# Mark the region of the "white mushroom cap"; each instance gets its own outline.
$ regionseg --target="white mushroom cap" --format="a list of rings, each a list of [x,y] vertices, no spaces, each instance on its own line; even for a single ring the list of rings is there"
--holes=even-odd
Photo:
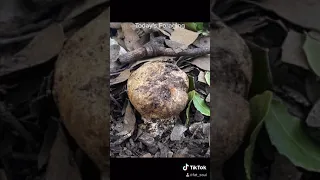
[[[128,94],[130,101],[137,111],[141,114],[144,119],[148,119],[155,118],[164,119],[179,115],[180,112],[184,110],[188,101],[188,96],[187,92],[189,87],[189,80],[187,74],[184,72],[177,66],[171,63],[155,61],[156,62],[148,62],[143,65],[131,74],[127,82]]]

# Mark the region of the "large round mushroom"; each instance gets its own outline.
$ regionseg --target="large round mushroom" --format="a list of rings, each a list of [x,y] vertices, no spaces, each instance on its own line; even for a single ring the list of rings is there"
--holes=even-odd
[[[173,117],[178,116],[180,112],[184,110],[188,101],[188,95],[187,93],[189,85],[189,82],[187,74],[174,64],[166,62],[161,62],[157,61],[155,62],[148,62],[143,65],[131,74],[127,82],[128,96],[132,104],[145,120],[158,119],[165,119]]]
[[[66,43],[55,64],[54,85],[54,96],[63,122],[70,134],[81,148],[85,151],[102,172],[107,172],[109,169],[109,105],[109,82],[108,78],[109,70],[108,66],[109,56],[109,11],[107,10],[100,15],[73,35]]]
[[[130,75],[127,84],[128,96],[130,101],[137,111],[141,114],[144,124],[138,126],[141,128],[152,137],[160,137],[164,132],[175,124],[175,121],[179,115],[185,108],[188,101],[188,96],[187,92],[189,87],[189,80],[187,74],[180,69],[177,65],[167,62],[156,61],[152,62],[148,62],[144,64]]]
[[[251,54],[249,49],[245,42],[235,31],[228,27],[221,20],[215,20],[212,24],[210,33],[211,39],[210,48],[211,70],[212,80],[214,85],[210,95],[211,95],[211,108],[213,109],[213,113],[211,122],[210,145],[211,150],[210,154],[212,178],[216,180],[223,180],[222,169],[224,164],[236,151],[242,143],[248,127],[250,123],[250,107],[247,98],[252,79],[252,63]]]

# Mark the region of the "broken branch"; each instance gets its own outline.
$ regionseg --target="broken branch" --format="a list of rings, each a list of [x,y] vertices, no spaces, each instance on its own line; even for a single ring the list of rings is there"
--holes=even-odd
[[[164,45],[165,37],[156,37],[142,47],[135,50],[127,53],[120,56],[118,60],[121,64],[125,64],[134,62],[140,59],[142,59],[146,57],[163,56],[199,56],[211,53],[209,48],[197,48],[187,49],[180,52],[176,52],[172,49],[170,48],[166,48]]]

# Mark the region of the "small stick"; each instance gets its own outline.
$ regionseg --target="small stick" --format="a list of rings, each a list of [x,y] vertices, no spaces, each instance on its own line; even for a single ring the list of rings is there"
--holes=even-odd
[[[112,100],[115,104],[115,105],[121,109],[122,107],[118,101],[110,94],[111,101]]]
[[[0,102],[0,119],[7,123],[11,124],[21,135],[27,142],[31,143],[33,147],[36,145],[36,141],[35,140],[32,136],[18,120],[12,113],[8,110],[3,102]]]

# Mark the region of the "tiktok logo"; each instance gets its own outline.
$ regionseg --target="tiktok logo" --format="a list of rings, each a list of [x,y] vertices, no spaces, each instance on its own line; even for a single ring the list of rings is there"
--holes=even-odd
[[[186,171],[187,171],[187,170],[189,166],[186,162],[186,164],[187,165],[183,166],[183,170]]]

